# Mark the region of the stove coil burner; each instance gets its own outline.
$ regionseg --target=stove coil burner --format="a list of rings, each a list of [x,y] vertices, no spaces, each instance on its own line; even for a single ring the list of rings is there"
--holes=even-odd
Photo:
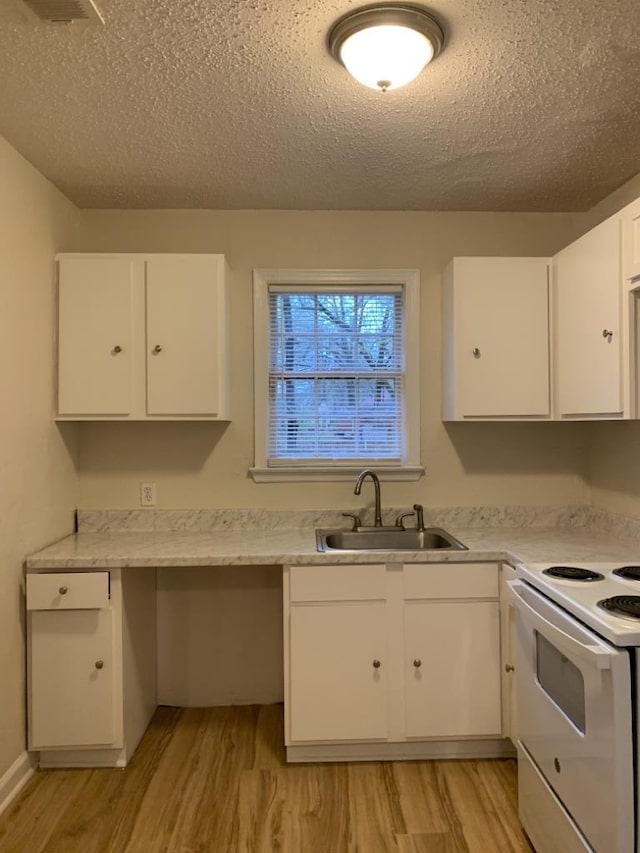
[[[622,578],[635,581],[640,581],[640,566],[633,565],[631,566],[626,566],[613,570],[613,574]]]
[[[598,606],[606,611],[615,615],[633,618],[640,619],[640,596],[615,596],[599,601]]]
[[[554,566],[549,568],[544,569],[542,573],[551,577],[558,579],[587,582],[603,580],[604,576],[597,572],[583,568],[568,566]],[[638,576],[640,580],[640,572]]]

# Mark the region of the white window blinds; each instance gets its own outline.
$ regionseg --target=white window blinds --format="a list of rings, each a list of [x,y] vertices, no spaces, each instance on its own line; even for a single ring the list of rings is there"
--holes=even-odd
[[[269,289],[269,378],[268,465],[310,462],[344,463],[358,461],[399,462],[404,455],[404,292],[401,286],[302,287],[271,285]]]

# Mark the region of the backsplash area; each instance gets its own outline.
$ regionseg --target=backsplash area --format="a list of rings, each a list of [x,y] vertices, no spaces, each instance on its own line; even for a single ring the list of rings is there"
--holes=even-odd
[[[181,531],[202,532],[250,528],[254,530],[314,530],[318,528],[347,527],[350,523],[339,510],[252,510],[235,509],[203,510],[78,510],[78,533],[166,531]],[[603,532],[610,531],[626,538],[640,536],[640,519],[617,515],[586,505],[567,506],[449,507],[432,508],[424,507],[425,523],[431,526],[459,529],[491,527],[513,528],[532,527],[545,528],[560,527],[587,528]],[[399,513],[412,510],[406,507],[396,507],[384,511],[384,523],[392,525]],[[369,508],[361,514],[363,523],[373,523],[373,510]],[[407,519],[407,526],[411,526],[411,519]]]

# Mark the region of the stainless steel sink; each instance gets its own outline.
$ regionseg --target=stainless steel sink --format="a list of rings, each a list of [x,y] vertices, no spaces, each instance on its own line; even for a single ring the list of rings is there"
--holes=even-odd
[[[316,530],[317,550],[321,552],[340,551],[399,551],[443,550],[467,550],[465,545],[441,528],[428,528],[422,531],[411,529],[405,530],[393,527],[384,527],[380,528],[369,528],[362,530]]]

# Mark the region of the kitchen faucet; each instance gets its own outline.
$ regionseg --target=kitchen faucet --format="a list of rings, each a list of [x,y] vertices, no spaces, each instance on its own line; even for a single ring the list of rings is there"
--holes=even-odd
[[[368,477],[370,477],[374,485],[375,491],[375,527],[382,527],[381,504],[380,482],[378,477],[375,472],[369,469],[365,469],[360,474],[357,479],[354,491],[354,495],[360,495],[363,481]]]

